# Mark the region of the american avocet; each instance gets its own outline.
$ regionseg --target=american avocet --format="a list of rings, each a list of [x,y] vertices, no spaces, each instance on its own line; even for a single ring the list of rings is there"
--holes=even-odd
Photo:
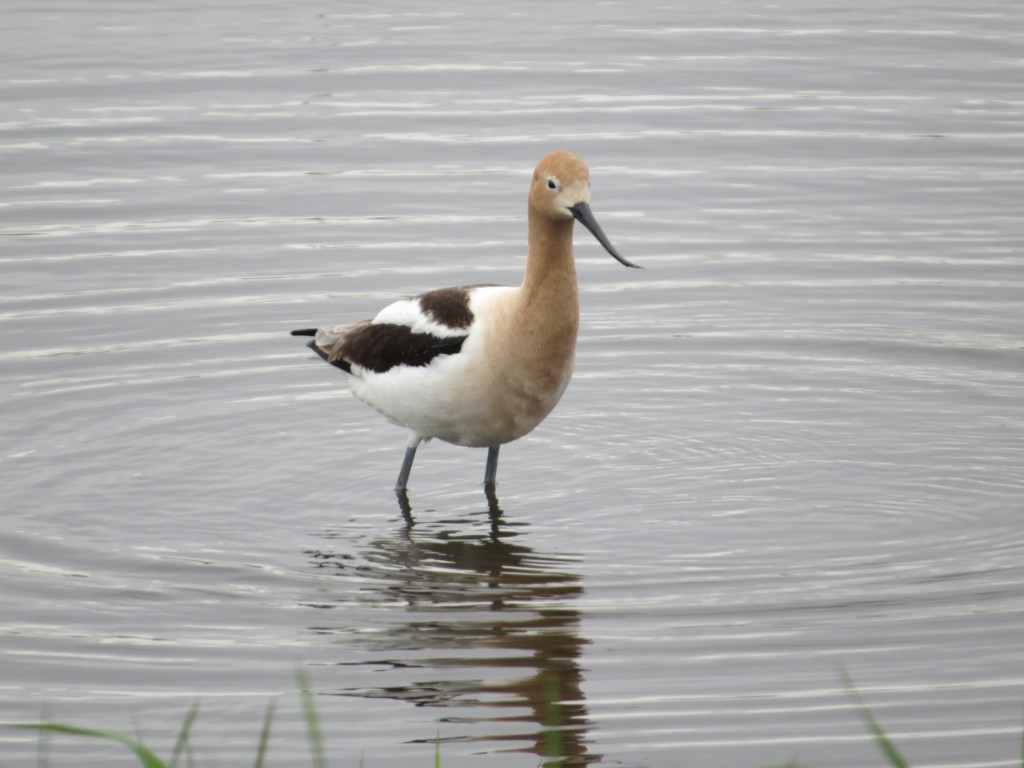
[[[408,428],[408,443],[395,491],[405,491],[418,444],[435,437],[456,445],[488,448],[484,486],[494,487],[499,447],[532,431],[553,410],[571,379],[579,320],[578,288],[572,248],[573,221],[579,220],[612,256],[628,267],[637,267],[616,251],[591,213],[589,169],[577,156],[561,151],[544,156],[533,173],[528,202],[528,255],[524,280],[519,287],[476,285],[438,289],[388,305],[373,319],[349,324],[291,331],[294,336],[315,336],[308,346],[322,358],[346,373],[355,396],[376,409],[394,424]]]

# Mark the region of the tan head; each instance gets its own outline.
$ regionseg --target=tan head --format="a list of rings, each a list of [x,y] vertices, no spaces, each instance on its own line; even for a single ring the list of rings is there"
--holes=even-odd
[[[638,267],[619,254],[603,232],[590,209],[590,176],[588,167],[581,159],[566,151],[555,151],[545,156],[536,167],[532,180],[529,199],[530,208],[535,212],[550,219],[563,220],[574,218],[582,223],[611,255],[627,267]]]
[[[590,176],[588,167],[582,160],[569,152],[557,151],[544,156],[534,171],[530,194],[530,203],[535,209],[551,218],[573,218],[571,207],[577,204],[590,202]]]

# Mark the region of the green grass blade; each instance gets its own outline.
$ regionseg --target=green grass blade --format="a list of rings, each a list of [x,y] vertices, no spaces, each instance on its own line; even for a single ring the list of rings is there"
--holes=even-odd
[[[198,714],[199,708],[199,704],[197,700],[192,706],[188,712],[180,730],[173,749],[169,765],[170,768],[175,768],[181,754],[187,747],[189,739],[191,728]]]
[[[296,671],[296,678],[300,693],[307,729],[314,768],[327,768],[323,744],[323,738],[309,676],[305,669],[298,667]]]
[[[56,723],[40,723],[16,726],[20,728],[37,730],[43,733],[55,733],[101,739],[115,742],[124,746],[134,753],[144,768],[170,768],[139,741],[118,733],[94,729],[83,728]]]
[[[546,707],[544,729],[544,757],[547,761],[544,765],[554,764],[550,761],[560,761],[562,757],[562,730],[563,720],[561,706],[561,696],[560,681],[557,671],[553,671],[547,678],[545,682],[545,699]]]
[[[874,737],[877,746],[894,768],[910,768],[909,764],[889,738],[860,695],[849,673],[843,667],[842,675],[847,692],[850,697],[855,703],[865,724]]]
[[[49,764],[49,747],[50,741],[48,732],[40,731],[37,752],[36,768],[48,768]],[[44,701],[41,707],[40,718],[40,722],[46,722],[50,720],[49,704]]]
[[[275,701],[272,699],[269,704],[264,719],[260,734],[258,750],[254,768],[263,768],[266,754],[268,749],[271,728],[275,707]]]

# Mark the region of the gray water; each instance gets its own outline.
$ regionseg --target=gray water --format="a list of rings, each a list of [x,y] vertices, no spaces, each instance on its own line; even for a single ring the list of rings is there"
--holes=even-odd
[[[333,765],[427,766],[438,741],[444,766],[538,766],[553,731],[570,761],[622,766],[863,766],[883,763],[843,684],[844,667],[913,766],[1018,766],[1024,681],[1024,217],[1024,16],[1017,2],[703,4],[588,3],[418,4],[13,2],[5,6],[0,34],[0,440],[0,721],[52,720],[137,734],[165,757],[190,705],[199,700],[193,747],[200,764],[251,765],[267,703],[276,699],[271,764],[310,765],[294,667],[309,670]],[[339,375],[286,334],[290,328],[368,318],[391,299],[439,286],[521,279],[528,175],[541,155],[563,147],[592,166],[594,210],[615,245],[645,270],[624,270],[581,230],[576,236],[583,309],[576,378],[559,407],[535,433],[503,449],[496,504],[480,488],[485,452],[433,443],[420,451],[405,515],[391,492],[406,438],[345,392]],[[47,747],[51,766],[134,765],[121,746],[59,735]],[[37,737],[0,728],[0,766],[35,765]]]

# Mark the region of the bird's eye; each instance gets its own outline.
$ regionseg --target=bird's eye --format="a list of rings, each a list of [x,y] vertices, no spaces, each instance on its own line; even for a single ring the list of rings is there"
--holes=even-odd
[[[557,182],[553,179],[548,178],[547,183],[547,188],[550,190],[557,190],[558,186]]]

